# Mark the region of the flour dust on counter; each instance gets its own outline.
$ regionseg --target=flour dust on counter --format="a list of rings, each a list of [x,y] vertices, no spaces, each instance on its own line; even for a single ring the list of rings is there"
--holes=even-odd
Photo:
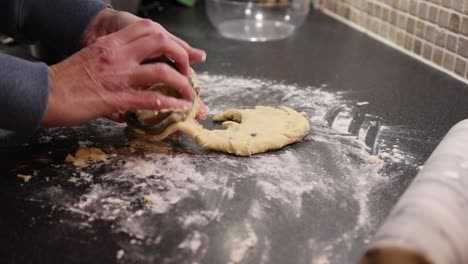
[[[30,201],[43,203],[76,216],[75,218],[64,214],[62,225],[93,233],[103,222],[109,224],[110,234],[119,248],[112,254],[116,261],[123,263],[280,263],[354,263],[386,213],[377,203],[388,198],[394,180],[402,176],[404,170],[416,170],[418,161],[398,163],[394,153],[384,151],[382,156],[370,156],[365,144],[337,128],[329,128],[323,120],[325,112],[334,105],[350,103],[342,94],[328,92],[326,87],[307,87],[244,77],[215,75],[203,73],[198,76],[201,89],[201,99],[211,108],[211,114],[219,114],[227,108],[250,108],[257,105],[283,105],[295,109],[307,118],[312,132],[302,141],[279,150],[249,157],[238,157],[202,149],[185,137],[178,140],[169,139],[158,143],[145,143],[129,138],[124,126],[102,119],[60,133],[60,129],[44,130],[40,138],[52,153],[64,135],[76,141],[86,142],[87,147],[100,149],[107,155],[105,160],[92,161],[80,167],[57,161],[24,184]],[[381,139],[401,149],[388,132],[381,135]],[[389,166],[398,166],[402,169],[390,172],[384,169]],[[412,155],[402,149],[397,155]],[[206,120],[204,126],[217,126]],[[73,176],[75,181],[65,181]],[[61,172],[52,177],[53,171]],[[351,121],[346,116],[342,121]]]

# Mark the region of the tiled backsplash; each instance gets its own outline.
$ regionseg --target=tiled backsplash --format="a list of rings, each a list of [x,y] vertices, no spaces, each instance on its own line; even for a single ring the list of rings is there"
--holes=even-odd
[[[429,62],[433,63],[468,81],[468,0],[318,0],[322,8],[383,38]]]

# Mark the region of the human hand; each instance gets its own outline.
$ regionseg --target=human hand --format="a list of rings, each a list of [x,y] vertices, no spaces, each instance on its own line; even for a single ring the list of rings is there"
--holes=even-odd
[[[81,46],[86,47],[94,43],[99,38],[113,33],[123,29],[126,27],[142,21],[143,19],[132,14],[131,13],[118,11],[108,8],[106,8],[97,15],[84,34]],[[189,63],[198,63],[206,61],[206,53],[202,50],[194,48],[181,39],[168,32],[159,24],[151,21],[151,26],[157,31],[163,31],[179,46],[187,53],[189,59]],[[196,119],[202,119],[206,118],[209,109],[201,102],[199,110],[196,116]],[[119,113],[113,113],[107,116],[113,120],[119,122],[123,121]],[[179,65],[176,67],[185,75],[187,75],[188,64]]]
[[[50,81],[50,90],[47,108],[41,124],[47,126],[76,125],[95,118],[116,113],[139,109],[151,109],[188,110],[195,95],[186,76],[189,71],[189,57],[186,51],[161,27],[155,27],[152,21],[146,20],[141,20],[118,31],[99,38],[94,42],[60,63],[49,67]],[[162,82],[177,90],[182,99],[166,96],[157,92],[145,90],[148,86]],[[145,59],[165,56],[174,60],[179,71],[164,63],[141,64]]]
[[[105,36],[118,31],[126,27],[141,21],[144,19],[127,12],[118,11],[108,8],[106,8],[98,14],[88,27],[82,39],[82,47],[86,47],[92,44],[100,37]],[[200,63],[206,61],[206,53],[202,50],[194,48],[181,39],[166,31],[162,26],[155,22],[149,20],[154,28],[157,30],[163,30],[172,39],[186,51],[189,58],[189,63]]]

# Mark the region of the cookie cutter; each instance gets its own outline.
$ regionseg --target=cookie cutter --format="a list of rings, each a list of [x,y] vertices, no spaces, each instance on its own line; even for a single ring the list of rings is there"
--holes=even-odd
[[[166,128],[175,123],[185,121],[193,107],[193,100],[192,105],[187,111],[173,111],[165,109],[159,110],[142,109],[134,111],[128,111],[123,114],[123,118],[129,127],[139,132],[142,132],[148,134],[161,134]],[[163,83],[158,83],[148,88],[148,90],[157,91],[165,95],[180,98],[180,94],[175,90]],[[193,90],[198,94],[199,92],[199,88],[197,84],[195,72],[191,69],[190,73],[188,77],[189,82]],[[175,64],[171,59],[159,59],[143,62],[146,63],[156,63],[161,62],[166,63],[175,68]]]

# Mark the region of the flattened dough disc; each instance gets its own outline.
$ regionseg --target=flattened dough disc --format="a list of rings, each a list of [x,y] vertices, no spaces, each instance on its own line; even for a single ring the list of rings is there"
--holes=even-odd
[[[195,141],[198,145],[211,149],[243,156],[247,156],[258,153],[280,148],[286,145],[299,141],[308,134],[310,129],[308,121],[301,114],[290,108],[282,106],[280,107],[258,106],[254,109],[231,109],[226,111],[222,114],[214,117],[213,121],[226,121],[221,125],[227,129],[209,130],[205,129],[200,125],[194,121],[194,117],[198,110],[199,100],[197,97],[188,118],[184,121],[173,124],[165,129],[161,134],[155,135],[147,135],[146,138],[153,141],[158,141],[163,139],[177,130],[183,131]]]

